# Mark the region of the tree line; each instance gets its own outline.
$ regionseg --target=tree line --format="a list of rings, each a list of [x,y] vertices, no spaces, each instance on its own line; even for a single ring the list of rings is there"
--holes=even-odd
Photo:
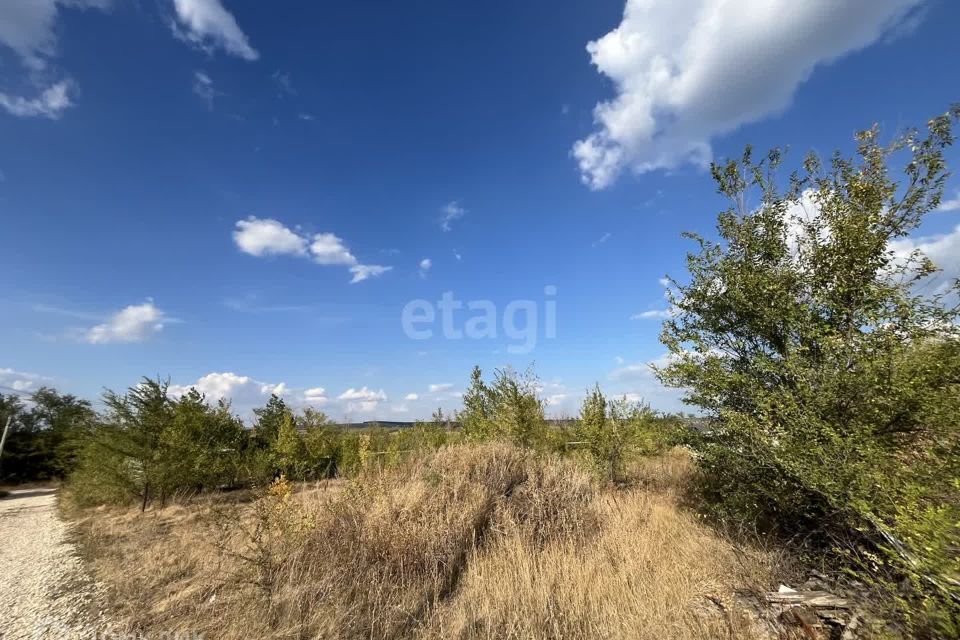
[[[667,434],[676,431],[677,419],[622,400],[608,401],[597,388],[592,393],[580,419],[556,424],[547,421],[538,383],[532,372],[499,371],[486,383],[478,366],[473,372],[462,410],[446,416],[439,408],[430,419],[400,430],[340,428],[322,412],[309,407],[294,411],[282,398],[272,394],[264,406],[254,409],[254,423],[249,430],[224,399],[212,404],[194,388],[179,397],[171,397],[166,381],[145,378],[122,393],[106,391],[102,399],[104,410],[95,413],[89,402],[45,388],[32,395],[29,409],[16,396],[0,396],[0,420],[11,414],[16,425],[4,456],[3,479],[17,481],[62,477],[68,480],[73,498],[82,504],[138,502],[143,510],[153,503],[165,504],[171,497],[267,484],[281,474],[292,480],[313,480],[351,476],[368,467],[399,464],[409,456],[449,444],[505,439],[523,447],[578,454],[589,460],[606,481],[621,481],[630,453],[668,444]]]

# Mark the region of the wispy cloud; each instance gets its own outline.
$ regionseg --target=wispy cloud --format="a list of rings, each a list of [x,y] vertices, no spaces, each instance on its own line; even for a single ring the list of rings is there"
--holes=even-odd
[[[443,206],[441,210],[443,214],[440,220],[440,224],[443,231],[448,232],[452,230],[452,226],[455,221],[460,219],[467,214],[467,210],[457,201],[452,201]]]
[[[656,319],[666,319],[674,316],[676,311],[673,307],[666,309],[654,309],[645,311],[631,316],[631,320]],[[669,278],[665,277],[658,278],[659,285],[664,288],[663,297],[669,301],[669,292],[671,285]]]
[[[11,368],[6,368],[0,367],[0,387],[4,387],[19,392],[31,392],[44,385],[52,382],[52,378],[33,373],[18,371]],[[0,389],[0,394],[7,395],[7,389]]]
[[[631,316],[631,320],[646,319],[663,319],[671,317],[671,313],[670,310],[649,310]]]
[[[218,94],[214,87],[212,79],[207,73],[198,70],[194,72],[193,83],[193,91],[204,103],[208,110],[213,110],[215,98]]]
[[[259,54],[250,44],[248,39],[239,26],[234,16],[226,10],[219,0],[173,0],[176,18],[171,26],[176,37],[210,54],[218,48],[238,57],[251,61],[259,59]]]
[[[26,67],[35,73],[46,69],[51,59],[56,56],[58,42],[57,23],[61,8],[82,9],[94,8],[103,10],[109,7],[111,0],[4,0],[0,5],[0,43],[14,51]]]
[[[597,247],[607,242],[612,236],[611,232],[606,232],[592,243],[592,247]]]
[[[361,282],[371,278],[377,277],[392,270],[392,266],[358,264],[349,268],[353,277],[349,282],[353,284]]]
[[[261,301],[260,296],[253,294],[247,294],[243,296],[224,299],[224,305],[230,309],[243,313],[260,314],[296,312],[308,311],[311,307],[307,305],[296,304],[292,305],[278,304],[268,304]]]
[[[953,198],[943,199],[936,210],[938,212],[947,212],[960,210],[960,191],[956,191]]]
[[[42,117],[52,119],[59,119],[65,110],[73,105],[70,95],[72,85],[71,81],[63,80],[46,88],[36,97],[29,98],[9,94],[4,92],[0,92],[0,104],[9,114],[19,117]]]
[[[280,96],[294,96],[298,95],[298,92],[294,86],[290,74],[287,72],[282,72],[278,70],[271,76],[277,85],[280,92]]]

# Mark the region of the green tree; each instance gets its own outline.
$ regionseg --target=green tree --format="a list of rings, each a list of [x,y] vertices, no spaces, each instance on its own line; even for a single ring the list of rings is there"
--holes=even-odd
[[[292,417],[292,413],[284,401],[275,394],[271,395],[265,407],[254,409],[254,413],[257,419],[254,428],[254,444],[262,449],[269,449],[276,440],[282,426],[288,417]]]
[[[577,438],[587,443],[586,449],[594,466],[603,478],[612,482],[619,482],[625,479],[626,464],[632,455],[654,453],[662,447],[655,428],[654,414],[647,405],[629,402],[626,397],[608,400],[596,385],[586,396],[582,405],[576,431]]]
[[[168,396],[168,382],[144,378],[138,385],[130,387],[123,396],[107,389],[103,397],[106,410],[102,423],[95,429],[83,447],[73,483],[82,501],[117,501],[134,496],[139,498],[143,510],[154,496],[163,497],[175,483],[175,472],[170,466],[163,435],[174,416],[174,404]]]
[[[333,477],[337,472],[340,447],[340,433],[330,418],[324,412],[308,407],[303,410],[303,415],[297,418],[299,425],[303,432],[303,439],[307,464],[311,476],[315,478]]]
[[[12,417],[11,427],[3,454],[1,477],[23,481],[56,477],[62,477],[71,471],[74,465],[79,444],[94,422],[95,414],[89,402],[68,394],[60,394],[49,387],[43,387],[28,395],[29,407],[19,397],[12,395],[6,396],[0,395],[0,429],[5,422],[8,415]]]
[[[490,390],[493,401],[493,412],[494,428],[496,435],[508,437],[521,446],[533,446],[542,440],[546,427],[543,402],[539,396],[539,381],[530,368],[521,375],[510,369],[496,371]]]
[[[17,395],[8,395],[0,394],[0,429],[4,428],[9,419],[10,427],[3,451],[0,455],[0,480],[21,480],[28,479],[31,474],[31,470],[35,465],[31,463],[31,456],[34,451],[32,433],[24,425],[24,405]]]
[[[531,368],[521,374],[509,368],[495,371],[493,381],[489,384],[483,381],[481,368],[475,366],[471,374],[471,382],[463,397],[463,409],[458,415],[465,439],[473,441],[480,441],[492,438],[508,438],[522,446],[530,446],[542,440],[546,425],[543,403],[539,396],[539,382]]]
[[[277,437],[271,445],[271,449],[276,465],[289,477],[302,479],[307,461],[307,450],[292,414],[287,413],[282,420]]]
[[[495,403],[493,393],[483,380],[482,371],[478,365],[473,367],[470,384],[463,396],[463,408],[459,415],[459,418],[464,435],[468,440],[479,441],[492,437],[494,430],[494,421]]]
[[[183,489],[199,490],[237,484],[239,463],[247,438],[241,421],[231,413],[229,404],[222,399],[215,408],[208,405],[204,396],[195,389],[191,389],[172,405],[172,415],[162,434],[163,461],[167,468],[168,488],[172,490]]]
[[[69,394],[60,394],[55,390],[47,387],[43,387],[31,395],[33,406],[30,412],[30,419],[39,435],[40,447],[49,458],[48,467],[49,474],[64,477],[74,468],[79,448],[95,423],[96,415],[89,401],[81,399]]]
[[[717,503],[725,514],[773,524],[789,532],[820,531],[832,537],[856,535],[884,558],[880,564],[903,572],[941,596],[959,598],[957,560],[943,562],[960,543],[960,530],[947,524],[960,521],[960,485],[957,462],[960,407],[957,307],[947,302],[958,290],[955,282],[933,292],[920,286],[937,268],[923,255],[903,251],[903,240],[940,201],[946,174],[942,150],[953,142],[951,126],[960,109],[931,120],[925,137],[912,130],[882,146],[876,128],[858,134],[858,157],[854,161],[835,154],[827,165],[811,154],[783,192],[773,177],[783,157],[777,149],[757,163],[748,148],[741,160],[712,166],[719,191],[734,204],[718,218],[719,243],[688,233],[700,250],[687,256],[689,283],[672,282],[673,317],[665,322],[661,337],[673,360],[658,372],[663,383],[687,389],[686,401],[702,408],[711,420],[694,444]],[[888,164],[905,156],[902,183],[892,179]],[[760,197],[756,206],[746,204],[754,193]]]

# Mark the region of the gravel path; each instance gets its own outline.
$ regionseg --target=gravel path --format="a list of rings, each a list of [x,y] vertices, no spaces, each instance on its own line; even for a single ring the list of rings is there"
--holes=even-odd
[[[52,489],[13,490],[10,496],[0,499],[0,636],[3,640],[24,639],[63,639],[104,637],[109,631],[97,606],[98,592],[93,582],[84,571],[75,546],[68,541],[68,527],[57,515],[56,492]]]

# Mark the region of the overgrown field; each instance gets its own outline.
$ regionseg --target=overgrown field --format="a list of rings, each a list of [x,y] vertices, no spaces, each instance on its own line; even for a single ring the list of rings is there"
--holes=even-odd
[[[65,477],[87,549],[133,626],[153,630],[189,629],[217,637],[750,637],[755,628],[736,606],[750,590],[771,586],[784,563],[718,533],[755,536],[830,579],[811,583],[856,594],[858,610],[845,616],[840,635],[931,639],[960,638],[960,281],[938,281],[938,265],[903,243],[941,203],[960,104],[928,122],[926,135],[911,129],[882,145],[877,128],[859,132],[856,158],[807,156],[783,187],[774,179],[785,158],[777,148],[757,162],[749,147],[741,158],[712,166],[713,178],[732,206],[718,216],[716,238],[690,235],[699,248],[687,255],[687,277],[668,280],[670,309],[660,337],[669,352],[655,372],[662,383],[685,390],[685,401],[701,413],[695,422],[588,389],[576,421],[548,422],[541,386],[533,374],[499,369],[489,381],[475,367],[459,410],[399,432],[347,432],[310,407],[290,407],[277,395],[255,410],[251,431],[222,398],[216,406],[195,390],[172,398],[166,382],[146,379],[121,394],[106,391],[102,414],[85,401],[44,389],[33,395],[31,409],[0,395],[0,412],[27,426],[11,436],[13,479]],[[822,632],[798,613],[793,621],[808,638]]]
[[[250,497],[234,493],[140,513],[138,507],[89,509],[73,512],[97,577],[108,586],[114,602],[131,629],[149,633],[178,631],[201,633],[210,638],[568,638],[756,638],[755,622],[731,605],[736,591],[762,591],[776,586],[777,557],[766,551],[738,546],[716,534],[678,504],[693,470],[689,454],[678,449],[633,467],[630,487],[612,488],[574,462],[500,443],[451,446],[393,467],[362,472],[356,479],[296,486],[282,479]]]

